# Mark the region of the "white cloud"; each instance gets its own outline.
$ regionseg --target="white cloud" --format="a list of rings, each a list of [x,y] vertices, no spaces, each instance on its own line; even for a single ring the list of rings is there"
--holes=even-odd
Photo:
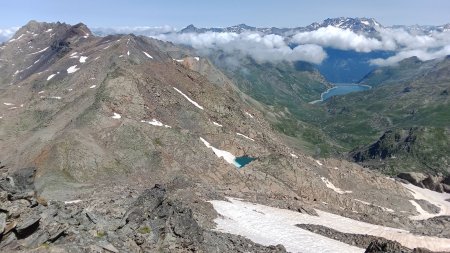
[[[309,32],[302,32],[297,34],[292,37],[292,42],[302,44],[314,44],[319,45],[325,47],[330,47],[343,50],[354,50],[358,52],[370,52],[374,50],[379,50],[384,48],[383,42],[378,40],[374,38],[369,38],[363,35],[354,33],[353,31],[347,29],[343,29],[331,26],[326,27],[322,27],[317,30]],[[392,50],[395,48],[391,48],[388,50]]]
[[[270,34],[271,35],[262,35],[258,33],[225,33],[208,32],[199,34],[194,33],[180,34],[167,34],[154,36],[159,39],[189,45],[198,50],[208,50],[215,49],[221,50],[230,55],[240,56],[243,55],[249,56],[259,62],[300,61],[305,61],[318,64],[322,62],[326,57],[326,53],[320,46],[308,44],[298,46],[294,48],[289,47],[286,41],[282,36]]]
[[[398,52],[397,54],[388,58],[384,59],[380,58],[374,59],[370,61],[371,63],[372,64],[380,66],[384,66],[393,65],[405,59],[415,56],[419,58],[420,60],[425,61],[440,58],[445,56],[450,55],[450,45],[448,45],[438,50],[418,49],[406,50]]]
[[[393,56],[386,59],[379,58],[371,60],[371,64],[384,66],[394,64],[402,60],[416,55],[421,60],[429,60],[443,57],[450,54],[450,31],[440,32],[433,32],[429,34],[413,34],[408,32],[403,29],[378,28],[378,36],[372,38],[363,34],[359,34],[347,29],[343,29],[331,26],[328,26],[314,31],[298,33],[292,37],[292,42],[299,44],[313,44],[321,46],[344,50],[353,50],[357,52],[364,52],[366,53],[378,50],[389,51],[393,51],[397,53]]]
[[[18,27],[11,27],[13,28],[0,29],[0,43],[6,41],[10,39],[18,29]]]
[[[173,27],[168,25],[163,25],[165,26],[153,26],[155,27],[147,26],[141,26],[131,27],[127,26],[121,27],[115,27],[105,28],[101,27],[97,28],[93,28],[92,31],[96,34],[103,36],[105,35],[116,34],[128,34],[132,33],[138,35],[153,36],[161,34],[168,33],[176,32],[178,30],[177,29]]]

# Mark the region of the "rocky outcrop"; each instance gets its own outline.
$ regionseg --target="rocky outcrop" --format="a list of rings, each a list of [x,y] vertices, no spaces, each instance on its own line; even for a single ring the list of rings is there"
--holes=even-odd
[[[110,199],[100,198],[92,198],[94,202],[88,203],[80,200],[63,202],[46,201],[37,196],[34,190],[33,178],[36,170],[32,168],[26,168],[10,174],[5,172],[0,180],[1,184],[0,221],[0,252],[116,252],[287,252],[282,245],[266,247],[254,243],[242,237],[228,234],[223,234],[200,226],[194,216],[192,209],[182,201],[171,195],[165,187],[157,184],[152,188],[143,191],[134,201],[130,201],[131,195],[125,196],[110,194]]]
[[[413,172],[405,172],[397,175],[397,177],[410,183],[417,186],[439,192],[445,192],[450,193],[450,176],[445,177],[441,175],[437,176],[429,175],[423,173]]]
[[[371,242],[369,246],[367,248],[365,252],[366,253],[401,253],[412,252],[403,250],[401,245],[398,243],[393,241],[383,240],[376,240],[372,242]]]
[[[363,147],[359,147],[349,152],[348,156],[350,160],[371,168],[376,169],[391,174],[396,174],[400,172],[405,172],[414,171],[432,174],[448,174],[448,160],[446,157],[448,154],[448,143],[450,143],[448,136],[448,129],[435,127],[415,127],[407,129],[399,129],[387,130],[378,140],[373,143]]]

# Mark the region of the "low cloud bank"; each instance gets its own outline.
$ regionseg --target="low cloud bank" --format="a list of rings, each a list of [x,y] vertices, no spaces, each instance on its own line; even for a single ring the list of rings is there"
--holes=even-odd
[[[324,27],[314,31],[298,33],[292,37],[292,42],[300,44],[306,43],[313,44],[324,47],[329,47],[342,50],[353,50],[357,52],[363,52],[368,53],[374,51],[393,51],[397,53],[393,56],[386,59],[379,58],[371,60],[371,64],[384,66],[394,64],[404,59],[415,56],[422,60],[429,60],[443,57],[450,54],[449,50],[450,40],[450,31],[438,32],[435,31],[428,34],[413,34],[408,32],[403,29],[377,28],[378,33],[373,37],[369,37],[361,34],[357,34],[350,30],[330,26]]]
[[[288,42],[284,37],[277,35],[263,35],[256,33],[227,33],[205,32],[207,33],[167,34],[160,35],[154,37],[163,40],[189,45],[198,50],[212,50],[216,49],[221,50],[228,54],[242,54],[247,55],[259,62],[299,61],[304,61],[319,64],[326,58],[326,54],[321,46],[310,44],[305,44],[299,45],[293,48],[289,47]]]
[[[373,51],[392,51],[395,55],[385,59],[381,58],[369,60],[371,64],[382,66],[391,65],[409,57],[416,56],[421,60],[430,60],[450,55],[450,31],[434,31],[426,33],[409,32],[400,28],[388,28],[376,27],[376,32],[370,36],[356,33],[351,30],[332,26],[323,27],[313,31],[303,32],[287,37],[272,34],[267,35],[256,32],[249,32],[241,33],[227,32],[219,33],[215,32],[197,33],[178,33],[176,28],[169,26],[150,27],[143,26],[139,27],[93,28],[94,33],[103,36],[109,34],[124,34],[133,33],[139,35],[143,35],[171,42],[189,45],[203,53],[207,53],[213,50],[220,50],[226,53],[228,58],[234,58],[235,63],[240,57],[249,56],[258,62],[302,61],[319,64],[328,56],[323,48],[333,48],[343,50],[352,50],[358,52],[369,53]],[[0,42],[6,41],[12,37],[18,28],[9,28],[0,30]]]

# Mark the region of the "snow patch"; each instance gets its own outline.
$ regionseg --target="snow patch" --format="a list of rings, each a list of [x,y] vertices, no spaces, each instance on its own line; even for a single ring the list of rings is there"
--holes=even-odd
[[[428,213],[427,211],[423,210],[417,202],[413,200],[409,201],[415,206],[417,211],[420,214],[413,216],[409,217],[410,219],[415,220],[422,220],[431,218],[439,216],[450,215],[450,202],[448,201],[450,198],[450,193],[441,193],[418,187],[414,185],[410,184],[405,184],[401,184],[412,193],[414,199],[419,200],[425,200],[434,205],[440,208],[440,210],[438,214],[432,213]]]
[[[290,153],[291,157],[296,158],[298,158],[298,156],[292,153],[291,154]]]
[[[255,140],[245,135],[240,133],[235,133],[239,136],[241,136],[249,140],[254,141],[255,141]]]
[[[131,55],[130,54],[129,50],[128,52],[127,50],[127,56]]]
[[[4,104],[4,105],[8,106],[12,106],[15,104],[7,102],[6,102],[2,104]]]
[[[351,193],[353,192],[351,191],[345,191],[333,185],[327,178],[323,177],[321,177],[321,180],[325,183],[327,187],[340,194]]]
[[[88,88],[92,89],[96,87],[96,86],[97,85],[93,85]]]
[[[142,123],[145,123],[156,126],[163,126],[167,128],[171,128],[171,126],[163,124],[163,123],[155,119],[153,119],[150,121],[141,120]]]
[[[216,126],[221,127],[224,126],[218,123],[213,121],[213,124]]]
[[[324,165],[320,162],[321,161],[316,160],[314,161],[320,166]]]
[[[121,119],[121,115],[115,112],[113,112],[113,116],[110,116],[114,119]]]
[[[198,57],[194,57],[195,60],[198,61],[201,59]]]
[[[245,112],[246,115],[253,119],[255,117],[253,115],[248,112]]]
[[[67,72],[70,74],[75,72],[79,70],[79,68],[77,68],[77,65],[75,65],[70,67],[67,69]]]
[[[64,204],[68,205],[71,204],[76,204],[82,202],[82,200],[78,199],[76,200],[68,201],[64,201]]]
[[[205,109],[201,106],[196,102],[191,99],[186,95],[178,89],[175,87],[173,87],[175,90],[183,96],[190,102],[198,108],[202,110]]]
[[[303,252],[307,253],[324,252],[364,252],[365,250],[299,228],[294,225],[299,224],[309,224],[325,226],[343,233],[360,234],[364,234],[381,237],[391,240],[397,241],[407,248],[427,248],[433,251],[450,251],[450,239],[434,237],[414,235],[405,230],[375,225],[355,220],[326,212],[320,210],[316,210],[318,216],[312,216],[307,214],[256,204],[246,202],[232,198],[228,198],[229,201],[215,200],[210,202],[219,214],[219,217],[214,220],[217,225],[216,230],[222,232],[240,235],[245,237],[255,242],[266,246],[280,244],[284,245],[289,252]]]
[[[210,145],[206,140],[201,137],[200,136],[200,139],[204,144],[206,146],[209,148],[211,148],[216,155],[217,157],[221,158],[221,157],[227,162],[230,164],[232,164],[237,167],[241,167],[241,165],[236,162],[235,159],[236,157],[232,154],[230,152],[218,149]]]
[[[47,50],[49,47],[47,47],[39,51],[32,53],[29,54],[32,55],[36,54],[41,53]]]
[[[79,60],[80,63],[85,63],[87,58],[89,58],[85,56],[81,56]]]
[[[374,206],[379,208],[383,210],[383,211],[392,212],[396,212],[392,209],[388,208],[373,204],[374,203],[371,203],[357,199],[353,199],[356,201],[369,206]]]
[[[144,54],[149,58],[153,59],[153,57],[146,52],[143,51]]]
[[[56,74],[52,74],[47,77],[47,81],[51,80]]]

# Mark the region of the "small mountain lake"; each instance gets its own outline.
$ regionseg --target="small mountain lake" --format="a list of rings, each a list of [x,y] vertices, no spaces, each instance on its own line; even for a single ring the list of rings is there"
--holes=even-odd
[[[247,156],[240,156],[242,157],[237,157],[235,158],[235,162],[238,168],[241,168],[248,164],[254,160],[256,160],[256,158],[254,158]]]
[[[338,96],[343,95],[350,93],[358,92],[367,90],[371,89],[371,87],[367,85],[361,85],[350,83],[336,83],[334,87],[331,88],[321,94],[321,98],[322,99],[311,102],[313,104],[315,103],[324,101],[334,96]]]

